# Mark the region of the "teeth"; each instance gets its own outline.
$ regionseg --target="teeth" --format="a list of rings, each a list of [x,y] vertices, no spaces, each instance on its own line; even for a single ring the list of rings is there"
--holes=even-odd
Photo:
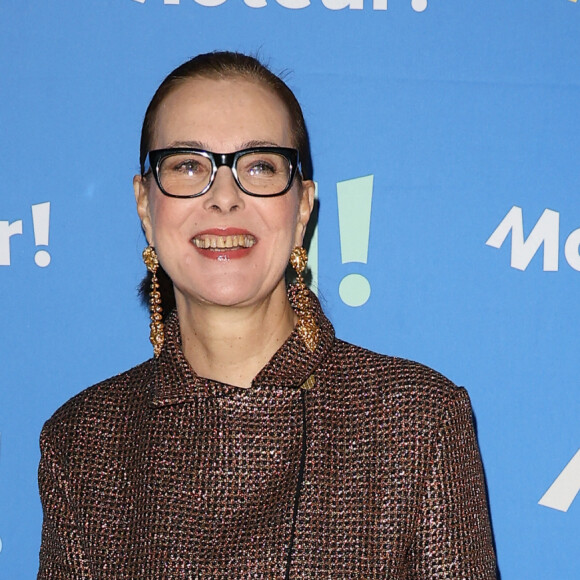
[[[221,236],[217,235],[204,235],[193,238],[193,242],[196,247],[203,249],[221,250],[222,249],[249,248],[255,244],[255,239],[252,235],[240,234],[236,235]]]

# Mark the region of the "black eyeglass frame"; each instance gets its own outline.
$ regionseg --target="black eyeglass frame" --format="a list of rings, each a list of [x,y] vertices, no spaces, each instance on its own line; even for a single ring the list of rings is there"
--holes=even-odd
[[[145,160],[143,176],[152,173],[161,192],[168,197],[177,198],[195,198],[204,195],[213,185],[219,167],[226,166],[230,168],[237,186],[246,194],[255,197],[275,197],[285,194],[291,187],[297,172],[301,176],[301,171],[298,150],[293,148],[265,146],[244,149],[229,153],[217,153],[201,149],[184,147],[159,149],[149,151]],[[241,183],[236,170],[238,158],[250,153],[274,153],[285,157],[291,166],[287,185],[282,191],[271,194],[258,194],[248,191]],[[212,172],[208,183],[201,192],[189,195],[177,195],[167,192],[161,184],[159,176],[159,169],[162,162],[165,158],[179,154],[198,154],[210,160],[212,164]]]

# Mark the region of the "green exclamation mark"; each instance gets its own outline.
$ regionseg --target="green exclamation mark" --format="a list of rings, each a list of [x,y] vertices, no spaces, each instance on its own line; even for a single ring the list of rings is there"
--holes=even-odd
[[[308,252],[308,265],[311,275],[311,283],[310,285],[313,292],[318,296],[318,256],[319,252],[318,247],[318,224],[316,219]],[[318,200],[318,183],[314,181],[315,189],[315,200]]]
[[[373,187],[373,175],[343,181],[337,183],[337,193],[341,250],[342,264],[354,262],[367,264]],[[367,279],[359,274],[349,274],[342,279],[339,288],[339,294],[344,303],[352,307],[356,307],[364,305],[370,296],[371,288]]]

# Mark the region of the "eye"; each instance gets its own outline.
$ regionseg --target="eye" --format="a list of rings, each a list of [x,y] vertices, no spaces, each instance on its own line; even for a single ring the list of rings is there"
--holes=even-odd
[[[272,163],[265,160],[259,160],[252,163],[247,169],[247,173],[251,176],[266,176],[275,174],[277,171],[277,169]]]
[[[179,173],[189,175],[194,175],[200,172],[203,168],[201,164],[197,159],[193,158],[190,158],[182,160],[170,164],[169,170],[175,173]]]
[[[249,153],[240,158],[238,165],[238,171],[244,175],[249,179],[267,179],[276,177],[282,174],[286,174],[288,169],[288,163],[284,156],[278,154],[273,152],[261,152],[257,153]]]
[[[211,162],[205,157],[200,155],[183,153],[185,154],[174,154],[167,157],[161,162],[160,173],[167,178],[192,179],[205,178],[211,170]]]

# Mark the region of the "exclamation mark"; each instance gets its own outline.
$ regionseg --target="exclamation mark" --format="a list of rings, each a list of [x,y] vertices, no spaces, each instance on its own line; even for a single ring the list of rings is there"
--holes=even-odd
[[[422,12],[426,10],[428,2],[427,0],[412,0],[411,3],[413,9],[417,12]]]
[[[308,254],[308,265],[311,275],[310,285],[313,292],[318,296],[318,283],[319,279],[318,266],[318,257],[319,253],[318,246],[318,220],[314,220],[314,229],[312,233]],[[314,181],[315,187],[315,200],[318,200],[318,183]]]
[[[342,263],[367,263],[370,227],[372,195],[373,189],[373,175],[371,175],[337,183],[337,194]],[[339,288],[339,294],[344,303],[352,307],[361,306],[367,302],[371,292],[371,288],[367,279],[359,274],[349,274],[342,279]]]
[[[32,210],[33,224],[35,243],[36,246],[48,246],[49,242],[50,212],[50,202],[46,202],[44,203],[32,205]],[[51,257],[48,251],[40,249],[35,253],[35,264],[40,267],[45,267],[49,265],[51,260]]]
[[[564,469],[539,501],[539,504],[550,508],[565,512],[569,509],[576,496],[580,491],[580,448]]]

